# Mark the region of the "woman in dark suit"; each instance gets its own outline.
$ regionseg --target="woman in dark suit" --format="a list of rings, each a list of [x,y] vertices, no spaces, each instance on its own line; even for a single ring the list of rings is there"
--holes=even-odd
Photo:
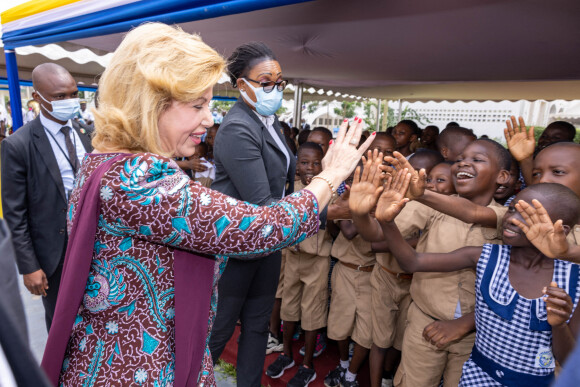
[[[286,86],[279,63],[270,49],[262,43],[254,42],[237,47],[229,59],[228,69],[233,87],[237,87],[242,95],[225,117],[215,139],[214,154],[216,166],[216,176],[212,188],[239,199],[258,205],[267,205],[292,192],[295,172],[295,160],[285,141],[281,126],[275,114],[282,102],[282,92]],[[260,386],[261,377],[269,331],[268,325],[274,301],[280,270],[281,256],[278,252],[270,256],[250,261],[230,259],[219,283],[219,298],[217,314],[210,341],[210,348],[214,362],[218,359],[233,333],[237,320],[242,320],[237,360],[237,386]]]

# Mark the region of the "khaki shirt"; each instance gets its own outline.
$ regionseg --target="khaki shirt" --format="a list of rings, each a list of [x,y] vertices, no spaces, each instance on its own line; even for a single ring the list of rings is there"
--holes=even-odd
[[[341,231],[332,246],[331,255],[342,262],[363,266],[372,265],[376,262],[376,257],[374,252],[372,251],[370,242],[364,240],[360,235],[356,235],[352,240],[348,240]]]
[[[425,211],[426,206],[416,201],[412,201],[406,204],[406,205],[395,219],[395,223],[399,229],[404,239],[420,236],[420,231],[416,224],[424,224],[427,222],[428,214],[426,210]],[[385,252],[376,252],[376,258],[378,263],[385,268],[395,273],[403,273],[403,271],[395,258],[391,253]]]
[[[424,206],[424,213],[416,220],[411,220],[419,229],[423,230],[416,249],[417,252],[444,253],[468,246],[481,246],[486,243],[502,244],[502,221],[507,208],[493,201],[487,206],[495,211],[498,219],[497,228],[486,228],[479,225],[465,223],[455,218]],[[414,273],[410,291],[413,300],[424,313],[434,318],[444,320],[453,320],[458,301],[460,302],[462,315],[472,312],[475,307],[475,272],[471,269],[445,273],[428,272]]]

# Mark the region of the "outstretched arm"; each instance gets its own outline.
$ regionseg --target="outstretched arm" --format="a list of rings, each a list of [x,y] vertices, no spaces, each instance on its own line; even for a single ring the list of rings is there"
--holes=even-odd
[[[379,242],[383,241],[383,237],[381,228],[377,221],[369,215],[376,205],[379,196],[383,189],[382,184],[382,171],[380,167],[382,163],[382,154],[375,150],[372,153],[369,151],[366,158],[363,157],[363,164],[364,168],[357,167],[354,174],[353,183],[350,190],[349,205],[350,210],[354,224],[362,238],[371,242]]]
[[[493,210],[485,206],[481,206],[472,202],[467,199],[455,196],[444,195],[433,191],[425,190],[425,179],[424,170],[417,172],[403,155],[394,151],[394,157],[385,157],[385,160],[394,166],[397,170],[408,169],[412,176],[409,190],[405,196],[411,199],[414,199],[438,211],[456,218],[466,223],[476,223],[486,227],[497,227],[497,215]]]
[[[580,263],[580,246],[569,244],[566,238],[566,232],[562,220],[558,220],[553,224],[546,210],[538,200],[532,199],[532,206],[521,199],[514,205],[523,218],[524,222],[514,218],[511,219],[512,223],[521,228],[530,242],[547,257],[563,259],[576,263]]]
[[[481,247],[465,247],[446,254],[426,253],[417,253],[404,239],[394,221],[408,199],[403,198],[412,176],[405,169],[398,172],[394,178],[388,175],[384,190],[379,199],[375,213],[376,218],[379,222],[383,231],[384,238],[390,249],[404,271],[409,273],[421,271],[433,271],[437,272],[454,271],[466,268],[475,268],[482,249]]]
[[[534,127],[526,128],[523,118],[520,116],[517,122],[515,116],[511,116],[509,120],[506,121],[507,128],[504,129],[504,133],[510,154],[520,163],[520,168],[526,184],[530,185],[532,181],[533,155],[536,146],[534,134]]]

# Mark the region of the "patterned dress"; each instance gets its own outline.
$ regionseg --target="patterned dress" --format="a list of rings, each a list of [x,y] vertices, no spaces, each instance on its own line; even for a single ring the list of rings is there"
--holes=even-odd
[[[192,182],[171,159],[151,154],[135,154],[119,160],[104,175],[100,184],[101,205],[91,267],[82,303],[79,308],[64,359],[59,386],[120,385],[173,386],[175,357],[174,332],[174,288],[173,253],[175,248],[216,255],[205,353],[198,385],[215,386],[211,357],[207,345],[217,305],[217,284],[229,256],[248,257],[263,255],[301,241],[318,231],[318,204],[313,194],[305,190],[295,193],[268,207],[260,207],[236,200]],[[72,194],[67,218],[70,231],[80,191],[86,179],[96,167],[117,154],[88,154],[84,160]]]
[[[485,244],[477,266],[476,293],[476,341],[471,357],[464,365],[459,386],[478,386],[529,385],[540,386],[549,384],[555,365],[555,360],[552,353],[552,336],[551,327],[547,321],[546,305],[542,298],[527,299],[519,295],[509,282],[509,267],[511,246]],[[575,309],[580,297],[579,265],[559,260],[554,260],[553,280],[570,295]],[[506,380],[512,377],[512,381]]]

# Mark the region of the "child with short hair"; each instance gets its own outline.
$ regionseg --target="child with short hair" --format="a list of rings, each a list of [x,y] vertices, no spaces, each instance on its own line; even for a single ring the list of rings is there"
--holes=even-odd
[[[339,260],[332,271],[332,291],[327,330],[328,338],[336,340],[339,348],[340,362],[336,369],[330,372],[324,381],[326,387],[358,387],[356,377],[359,369],[366,357],[372,344],[371,293],[370,277],[376,262],[376,258],[370,243],[362,239],[353,223],[349,220],[338,220],[340,232],[334,243],[330,254]],[[349,335],[354,342],[354,353],[349,362]]]
[[[282,303],[280,316],[284,322],[283,331],[284,351],[268,368],[266,374],[273,378],[278,378],[283,375],[284,371],[294,366],[292,346],[292,338],[298,321],[301,321],[301,326],[305,333],[305,352],[303,361],[294,377],[289,381],[288,386],[305,387],[317,377],[313,364],[313,358],[318,332],[326,326],[327,318],[328,294],[327,281],[330,262],[330,253],[332,245],[332,239],[323,224],[317,234],[286,250],[286,258],[284,268]],[[301,180],[296,182],[296,189],[298,190],[309,184],[313,177],[319,174],[322,170],[323,150],[317,143],[307,142],[299,148],[297,156],[297,169]]]
[[[426,189],[446,195],[452,195],[456,193],[452,178],[451,169],[453,162],[443,162],[434,166],[431,171],[427,173],[426,185]]]
[[[516,160],[512,158],[509,180],[504,184],[500,185],[496,191],[494,195],[494,200],[501,204],[505,206],[509,206],[512,202],[516,195],[521,189],[522,182],[520,179],[520,171],[519,164]]]
[[[438,151],[434,150],[422,149],[418,149],[412,156],[408,158],[409,162],[415,170],[419,170],[424,169],[427,175],[428,175],[434,166],[444,161],[443,157]],[[383,154],[385,156],[389,156],[391,155]]]
[[[438,151],[437,145],[436,145],[438,134],[439,136],[440,131],[438,127],[434,125],[429,125],[423,129],[422,134],[421,132],[420,140],[422,148],[427,149]]]
[[[413,152],[410,145],[417,141],[418,135],[418,126],[414,121],[410,120],[401,120],[395,127],[392,134],[396,141],[396,150],[400,153],[407,157],[411,156]]]
[[[325,155],[328,150],[329,144],[333,137],[332,132],[328,129],[324,127],[319,126],[312,129],[309,133],[307,138],[307,142],[313,142],[321,146]],[[355,122],[357,119],[355,117]]]
[[[340,358],[339,365],[326,376],[324,381],[325,387],[358,387],[356,377],[360,367],[364,361],[372,344],[371,292],[370,277],[376,262],[376,258],[370,242],[365,241],[358,233],[357,229],[351,220],[339,220],[335,222],[341,230],[332,245],[331,256],[339,260],[332,270],[331,284],[332,292],[328,319],[327,334],[329,338],[337,341]],[[388,137],[381,136],[371,142],[371,147],[382,147],[386,145],[381,143]],[[349,359],[349,335],[354,343],[354,348],[351,361]],[[352,184],[352,174],[347,181],[348,186]]]
[[[474,273],[468,269],[449,273],[414,273],[410,291],[413,299],[407,317],[408,322],[403,340],[402,360],[394,380],[396,386],[438,386],[443,376],[445,386],[457,386],[461,373],[461,366],[469,356],[475,337],[471,332],[474,327],[473,313],[475,302],[473,291],[475,280]],[[452,174],[459,195],[478,205],[487,207],[501,216],[507,209],[492,200],[498,186],[507,180],[510,158],[509,153],[499,144],[490,140],[477,140],[468,145],[459,156],[457,162],[453,165]],[[400,215],[405,221],[412,222],[417,230],[424,230],[417,245],[417,252],[445,252],[468,245],[499,241],[498,226],[487,228],[460,220],[417,203],[412,207],[414,216]],[[372,195],[376,195],[378,185],[357,184],[356,177],[351,192],[351,212],[355,223],[365,238],[384,238],[377,222],[367,214],[373,203],[365,200],[364,189],[369,189]],[[396,158],[384,158],[388,163],[398,166],[405,157],[395,152]],[[436,196],[438,202],[440,198],[455,198],[426,191],[424,194],[413,192],[421,197]]]
[[[470,358],[463,366],[460,386],[482,386],[521,385],[548,386],[552,380],[556,360],[562,364],[575,345],[575,338],[580,329],[580,313],[575,311],[580,295],[579,266],[564,261],[552,260],[541,253],[512,223],[521,223],[520,218],[513,208],[503,217],[503,245],[486,244],[482,247],[466,247],[444,254],[418,253],[405,243],[393,220],[405,203],[404,197],[410,178],[404,170],[399,172],[393,181],[389,181],[377,204],[376,219],[380,222],[385,238],[402,267],[411,272],[448,271],[471,268],[476,270],[476,340]],[[567,230],[575,224],[580,214],[580,200],[570,189],[558,184],[540,184],[529,187],[518,194],[516,200],[529,203],[535,198],[540,198],[546,205],[549,214],[562,218]]]
[[[456,126],[448,126],[441,132],[437,138],[437,148],[446,161],[450,161],[455,162],[457,157],[465,148],[469,144],[477,139],[472,130]]]

